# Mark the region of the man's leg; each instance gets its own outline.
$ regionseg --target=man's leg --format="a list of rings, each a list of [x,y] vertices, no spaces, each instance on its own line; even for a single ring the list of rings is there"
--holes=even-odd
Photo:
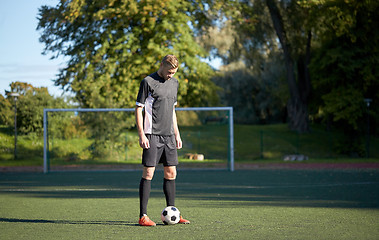
[[[141,219],[145,216],[147,216],[147,207],[151,189],[151,179],[152,181],[154,175],[155,167],[144,167],[142,176],[139,187],[140,207],[140,219]],[[140,223],[140,225],[144,225],[141,222]]]
[[[176,166],[168,166],[164,167],[164,177],[163,190],[166,198],[166,202],[167,206],[175,206],[176,186],[175,187],[176,171]]]
[[[176,166],[170,166],[168,167],[164,167],[164,181],[163,188],[166,199],[166,202],[167,206],[175,206],[176,184],[175,186],[176,174],[177,176]],[[190,222],[191,221],[184,219],[181,215],[180,218],[179,223],[184,224],[189,224]]]

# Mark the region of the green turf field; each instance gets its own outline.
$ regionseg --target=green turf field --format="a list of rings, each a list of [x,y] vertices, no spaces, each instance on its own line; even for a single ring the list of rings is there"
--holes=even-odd
[[[140,171],[110,172],[58,172],[46,174],[38,173],[0,173],[0,239],[134,239],[362,239],[379,239],[379,169],[343,170],[312,170],[258,169],[256,170],[239,170],[234,172],[220,171],[179,171],[177,182],[177,197],[176,204],[185,218],[192,220],[190,225],[165,226],[160,221],[160,212],[165,205],[162,189],[162,170],[155,173],[149,205],[149,216],[159,224],[155,227],[141,227],[136,224],[139,212],[138,187],[140,176]]]

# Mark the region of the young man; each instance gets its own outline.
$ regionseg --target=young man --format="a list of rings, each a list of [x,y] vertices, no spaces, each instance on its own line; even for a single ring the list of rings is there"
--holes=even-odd
[[[177,149],[181,148],[182,144],[176,118],[175,109],[177,102],[178,80],[173,77],[178,68],[178,59],[173,55],[168,55],[163,58],[158,71],[148,76],[142,80],[138,94],[136,104],[136,109],[135,113],[140,145],[143,150],[142,160],[143,168],[143,172],[139,187],[140,205],[140,215],[139,224],[142,226],[153,226],[157,225],[147,216],[147,206],[151,188],[151,181],[155,172],[155,168],[158,163],[163,163],[164,167],[164,177],[163,188],[167,206],[175,206],[175,194],[176,192],[175,181],[177,173],[176,166],[178,164]],[[191,222],[180,217],[179,223],[187,224]]]

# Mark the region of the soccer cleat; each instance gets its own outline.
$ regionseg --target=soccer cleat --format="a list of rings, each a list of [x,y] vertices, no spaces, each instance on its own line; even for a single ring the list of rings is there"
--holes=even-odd
[[[139,220],[139,225],[142,226],[156,226],[156,223],[151,220],[150,219],[149,217],[145,215],[146,216],[141,217]]]
[[[178,223],[181,224],[189,224],[190,222],[190,221],[185,219],[181,216],[180,215],[180,219]]]

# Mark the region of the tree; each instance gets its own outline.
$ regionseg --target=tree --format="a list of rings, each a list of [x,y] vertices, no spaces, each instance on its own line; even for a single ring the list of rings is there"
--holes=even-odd
[[[13,122],[13,116],[12,105],[10,101],[2,95],[0,93],[0,125],[4,125],[11,126]]]
[[[256,40],[251,37],[251,32],[252,28],[244,29],[242,25],[238,29],[232,22],[237,20],[228,20],[219,25],[211,26],[207,29],[206,34],[202,35],[199,41],[203,44],[206,49],[222,59],[225,65],[221,66],[219,72],[212,79],[217,85],[222,87],[219,92],[221,104],[234,107],[235,122],[247,124],[265,123],[282,122],[284,117],[285,103],[288,98],[283,77],[284,70],[281,63],[283,59],[280,53],[275,46],[270,48],[264,45],[257,48],[251,46],[255,44]]]
[[[17,101],[17,124],[19,132],[24,134],[35,133],[40,136],[43,132],[43,108],[64,108],[68,105],[63,98],[55,98],[48,93],[47,88],[43,87],[34,87],[30,84],[21,82],[12,82],[11,85],[11,92],[16,92],[20,94]],[[10,91],[6,94],[9,95]],[[8,99],[10,98],[8,95]]]
[[[175,75],[179,81],[178,103],[182,106],[211,106],[217,102],[216,86],[210,81],[213,71],[209,65],[201,61],[200,57],[205,57],[207,53],[195,42],[191,25],[196,25],[193,15],[203,4],[199,1],[171,0],[167,1],[151,0],[132,1],[124,0],[107,0],[101,1],[79,0],[62,0],[57,6],[53,7],[42,6],[39,11],[39,23],[37,29],[42,30],[40,41],[45,44],[44,53],[54,53],[53,58],[62,55],[68,59],[67,66],[61,70],[54,84],[74,92],[81,107],[94,108],[127,108],[135,106],[135,100],[141,80],[147,75],[159,69],[160,60],[167,54],[175,54],[180,60],[179,72]],[[102,118],[95,116],[89,117],[84,120],[91,125],[90,132],[95,136],[100,136],[94,143],[94,149],[93,153],[95,157],[106,157],[112,150],[107,141],[111,139],[120,139],[122,130],[133,125],[134,121],[124,118],[119,114],[115,114]]]
[[[13,126],[14,122],[14,106],[15,104],[14,99],[10,94],[15,92],[21,95],[17,98],[17,123],[18,131],[23,134],[27,134],[34,133],[38,135],[41,135],[43,131],[43,108],[66,108],[70,106],[65,99],[60,97],[56,98],[50,95],[45,87],[34,87],[30,84],[22,82],[12,82],[10,85],[10,91],[5,91],[6,98],[0,95],[0,107],[1,111],[0,116],[0,123],[9,126]],[[59,123],[64,125],[64,121],[62,118]],[[58,128],[61,126],[56,126],[54,127]]]
[[[53,58],[62,55],[68,58],[67,66],[61,70],[55,83],[65,89],[73,91],[82,107],[132,107],[135,103],[135,99],[141,79],[150,73],[158,69],[160,60],[168,53],[176,54],[181,61],[180,70],[177,74],[180,84],[179,103],[184,106],[202,106],[214,104],[217,100],[215,92],[216,88],[210,80],[213,70],[199,58],[205,57],[207,53],[195,42],[190,24],[196,25],[196,19],[191,15],[203,7],[201,1],[172,0],[168,1],[150,0],[135,1],[117,0],[92,1],[88,0],[62,0],[57,6],[53,7],[42,6],[39,10],[39,23],[37,29],[42,30],[40,41],[45,44],[44,53],[54,53]]]
[[[320,116],[325,119],[331,119],[337,126],[341,127],[346,135],[346,140],[339,146],[339,151],[356,155],[364,155],[363,138],[366,133],[367,109],[364,99],[368,98],[373,100],[370,109],[372,119],[378,122],[379,80],[379,45],[379,34],[376,30],[379,26],[379,19],[378,15],[379,5],[378,1],[353,1],[337,0],[324,4],[317,0],[311,4],[311,8],[318,8],[321,14],[319,25],[322,32],[321,46],[314,50],[314,56],[310,65],[313,78],[312,82],[319,95],[317,99],[320,109]]]
[[[222,29],[220,32],[231,32],[225,40],[229,40],[229,44],[221,43],[217,42],[213,39],[209,39],[209,44],[214,46],[213,53],[222,58],[225,64],[241,61],[245,63],[249,71],[253,71],[256,77],[263,79],[266,74],[265,80],[274,82],[279,80],[267,79],[267,73],[272,67],[273,62],[271,58],[278,58],[277,52],[282,51],[283,56],[282,60],[286,69],[286,76],[289,94],[289,99],[287,105],[289,123],[289,127],[293,130],[301,132],[305,132],[309,130],[308,117],[308,103],[310,98],[311,88],[308,64],[310,59],[311,37],[311,29],[309,25],[308,9],[304,8],[295,1],[287,1],[257,0],[251,1],[248,0],[244,1],[216,1],[228,3],[222,9],[227,18],[233,27],[233,31],[225,31],[224,29],[229,29],[229,22],[221,20],[224,25],[217,23]],[[212,26],[208,29],[208,33],[212,33],[216,27]],[[225,19],[223,15],[218,19]],[[220,13],[216,10],[216,16]],[[228,44],[231,48],[225,48]],[[232,41],[228,38],[232,36]]]
[[[267,63],[265,74],[257,75],[253,70],[249,69],[241,62],[237,63],[232,63],[222,67],[219,76],[215,76],[213,80],[217,85],[224,87],[219,92],[221,104],[234,107],[234,118],[236,123],[250,124],[265,123],[281,123],[285,117],[284,111],[285,107],[285,99],[287,99],[287,94],[283,93],[281,74],[283,74],[283,69],[282,65],[274,63]]]
[[[307,29],[306,19],[307,10],[302,8],[294,1],[290,1],[287,6],[284,2],[281,2],[285,11],[281,12],[275,0],[266,0],[266,4],[269,10],[273,25],[281,45],[283,52],[287,74],[287,78],[290,94],[290,99],[287,105],[290,129],[301,132],[305,132],[309,131],[309,127],[308,120],[309,116],[308,111],[308,103],[311,91],[311,84],[308,66],[310,61],[310,54],[312,34],[311,29]],[[294,29],[285,28],[284,18],[282,15],[287,13],[286,18],[289,22],[287,26],[295,26]],[[293,42],[288,35],[288,31],[292,30],[294,34]],[[299,22],[299,21],[303,23],[304,29]],[[297,75],[294,73],[297,69]]]

